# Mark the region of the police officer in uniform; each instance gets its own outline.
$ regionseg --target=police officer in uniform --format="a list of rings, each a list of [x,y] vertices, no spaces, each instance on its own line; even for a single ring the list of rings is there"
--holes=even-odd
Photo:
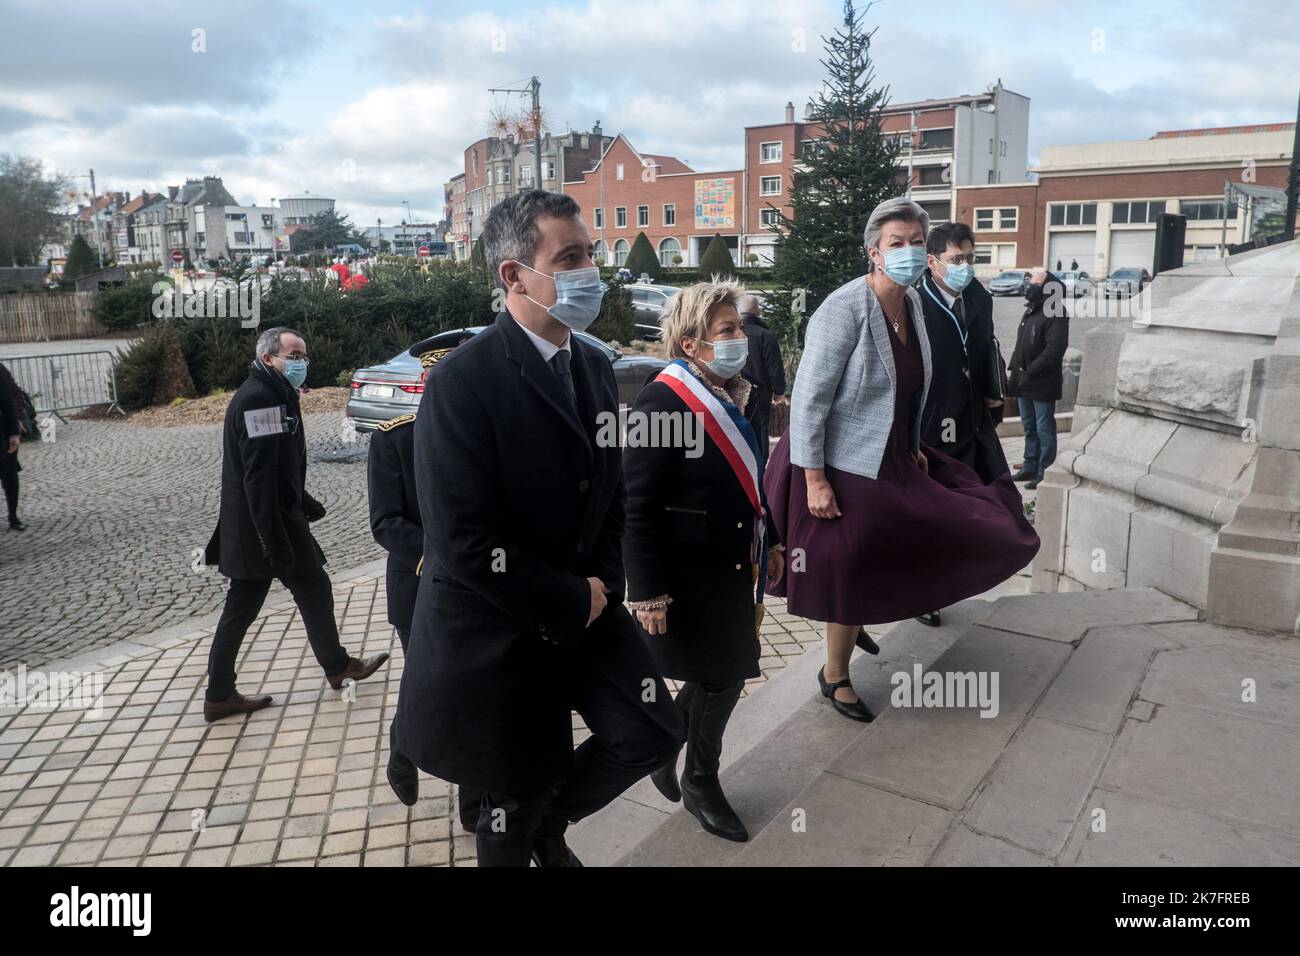
[[[386,579],[388,620],[395,627],[405,656],[407,650],[423,557],[423,530],[416,492],[413,443],[415,414],[404,414],[382,423],[370,438],[368,465],[368,488],[371,531],[376,540],[388,553]],[[410,807],[418,801],[418,776],[414,764],[396,748],[394,725],[390,725],[390,756],[387,769],[389,784],[402,802]],[[423,384],[433,366],[452,349],[436,347],[437,335],[417,343],[408,350],[424,367],[419,381]],[[475,830],[482,793],[474,788],[460,786],[461,822],[466,831]]]

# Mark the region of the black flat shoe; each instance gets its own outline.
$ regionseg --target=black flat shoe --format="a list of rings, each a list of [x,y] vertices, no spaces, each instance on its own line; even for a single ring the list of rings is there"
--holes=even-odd
[[[677,754],[674,758],[650,774],[650,778],[655,787],[665,799],[675,803],[682,802],[682,794],[676,772]]]
[[[818,679],[822,695],[829,699],[834,709],[842,715],[854,720],[869,723],[875,720],[875,716],[865,705],[861,700],[853,703],[847,703],[839,700],[834,696],[835,690],[845,687],[852,688],[851,679],[846,679],[831,684],[826,681],[823,668],[819,670]]]
[[[880,647],[870,636],[864,627],[860,629],[855,640],[856,646],[869,654],[876,655],[880,654]]]
[[[10,529],[16,531],[22,531],[26,530],[25,524],[15,517],[10,519],[8,523]]]
[[[532,859],[538,867],[583,867],[582,863],[567,845],[563,836],[557,837],[539,837],[534,842],[532,852]]]
[[[1036,477],[1027,482],[1025,486],[1027,490],[1035,490],[1040,484],[1043,478],[1039,477]]]
[[[1017,483],[1031,481],[1036,475],[1021,469],[1012,476],[1012,480]]]
[[[940,611],[932,611],[915,617],[915,619],[921,623],[931,627],[939,627],[941,623]]]
[[[413,806],[418,800],[418,776],[415,767],[411,761],[399,752],[391,749],[386,773],[389,784],[400,801],[407,806]]]

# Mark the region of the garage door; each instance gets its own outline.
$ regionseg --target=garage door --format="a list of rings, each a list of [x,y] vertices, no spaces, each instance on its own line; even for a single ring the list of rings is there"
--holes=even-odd
[[[1110,251],[1104,274],[1109,274],[1120,268],[1144,268],[1150,271],[1153,266],[1155,242],[1155,229],[1129,230],[1112,231],[1110,242]]]
[[[1050,236],[1048,261],[1045,266],[1049,269],[1056,269],[1056,263],[1060,261],[1062,271],[1071,270],[1071,261],[1077,261],[1080,270],[1091,272],[1098,272],[1095,254],[1096,236],[1095,232],[1080,232],[1056,233]]]

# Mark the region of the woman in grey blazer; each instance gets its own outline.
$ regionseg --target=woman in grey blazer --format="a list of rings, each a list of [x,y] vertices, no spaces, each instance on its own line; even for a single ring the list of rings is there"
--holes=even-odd
[[[920,444],[920,418],[931,376],[930,353],[919,295],[911,286],[926,268],[927,214],[912,201],[901,198],[883,202],[869,217],[864,236],[870,271],[832,292],[811,317],[793,391],[790,428],[777,447],[766,472],[765,487],[775,523],[788,550],[785,577],[770,593],[785,596],[791,613],[827,623],[827,662],[819,676],[820,689],[839,713],[864,722],[875,717],[852,689],[847,666],[855,643],[874,654],[880,651],[861,625],[907,619],[985,591],[1027,565],[1038,549],[1038,538],[1024,518],[1020,496],[1007,474],[986,486],[968,466]]]

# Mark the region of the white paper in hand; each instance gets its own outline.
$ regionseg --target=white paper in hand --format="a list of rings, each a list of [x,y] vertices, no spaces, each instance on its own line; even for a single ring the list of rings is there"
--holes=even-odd
[[[287,433],[284,412],[284,406],[267,407],[269,408],[247,410],[244,414],[246,430],[249,438],[256,438]]]

